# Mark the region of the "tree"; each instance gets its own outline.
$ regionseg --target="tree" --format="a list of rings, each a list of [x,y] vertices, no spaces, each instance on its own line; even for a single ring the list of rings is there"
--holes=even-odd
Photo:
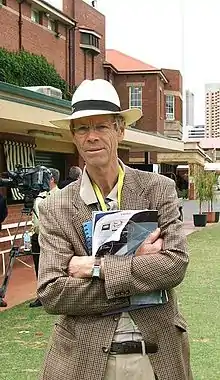
[[[23,87],[34,86],[52,86],[58,88],[62,91],[63,97],[65,99],[71,99],[71,95],[68,90],[68,86],[66,82],[57,72],[55,68],[52,64],[48,63],[45,57],[36,55],[25,51],[11,52],[7,51],[6,49],[0,48],[0,80],[4,82],[12,84]]]

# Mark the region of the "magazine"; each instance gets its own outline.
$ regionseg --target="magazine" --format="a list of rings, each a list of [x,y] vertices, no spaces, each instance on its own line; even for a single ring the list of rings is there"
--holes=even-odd
[[[107,254],[121,256],[127,256],[132,255],[141,244],[145,240],[149,234],[157,228],[157,211],[147,210],[143,210],[139,211],[135,210],[125,210],[121,211],[97,211],[93,212],[92,229],[92,256],[101,257]]]
[[[158,227],[158,212],[155,210],[118,210],[114,211],[94,211],[91,225],[92,239],[92,255],[95,257],[103,257],[106,255],[127,256],[134,255],[137,249],[149,235],[152,232]],[[130,304],[128,307],[116,311],[118,312],[135,310],[143,307],[147,307],[166,303],[168,299],[166,290],[159,290],[151,293],[134,295],[129,298]]]

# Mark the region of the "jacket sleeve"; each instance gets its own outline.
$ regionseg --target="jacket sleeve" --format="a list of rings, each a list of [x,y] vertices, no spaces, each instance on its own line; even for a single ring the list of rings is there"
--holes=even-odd
[[[112,300],[116,297],[121,297],[133,295],[140,293],[146,293],[164,289],[168,290],[175,287],[180,284],[184,277],[188,263],[188,255],[186,249],[186,239],[183,227],[183,223],[178,219],[179,215],[178,200],[174,181],[169,180],[164,187],[161,198],[157,203],[158,215],[158,223],[161,230],[161,235],[164,241],[163,251],[157,254],[142,256],[125,258],[121,258],[113,256],[106,256],[104,265],[105,271],[105,286],[107,298]]]
[[[38,283],[38,295],[46,311],[52,314],[63,314],[76,316],[83,315],[99,314],[105,312],[112,311],[120,307],[128,306],[128,298],[116,300],[108,300],[106,296],[103,280],[95,279],[78,279],[68,276],[67,271],[68,264],[72,256],[76,253],[73,248],[55,215],[54,211],[44,201],[39,205],[40,215],[40,230],[39,241],[41,250],[40,253],[40,259]]]

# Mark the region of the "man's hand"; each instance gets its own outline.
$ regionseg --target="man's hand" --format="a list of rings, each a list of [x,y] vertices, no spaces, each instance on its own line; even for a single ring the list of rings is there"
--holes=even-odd
[[[69,276],[71,276],[75,278],[88,278],[92,277],[92,271],[95,259],[93,258],[95,257],[87,256],[73,256],[70,261],[68,267],[68,272]]]
[[[160,228],[158,228],[150,234],[144,241],[137,250],[136,249],[135,256],[137,256],[148,255],[158,253],[162,250],[163,242],[163,240],[164,239],[160,238]]]
[[[91,278],[92,274],[93,266],[96,258],[89,256],[73,256],[70,261],[68,267],[68,275],[77,278]],[[135,256],[139,256],[152,254],[159,253],[162,249],[163,244],[163,240],[160,236],[160,229],[158,228],[150,234],[136,251]],[[104,278],[104,260],[102,257],[101,262],[101,278],[105,279]]]

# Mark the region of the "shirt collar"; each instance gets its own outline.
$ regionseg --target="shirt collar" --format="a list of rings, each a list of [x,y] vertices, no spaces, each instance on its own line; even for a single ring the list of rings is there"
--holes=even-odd
[[[81,183],[80,188],[80,196],[86,205],[96,204],[98,203],[97,198],[90,179],[86,170],[86,167],[84,167],[82,175]],[[106,198],[117,202],[117,201],[118,182],[116,184]],[[124,171],[125,171],[125,167],[122,161],[119,158],[119,163]]]

